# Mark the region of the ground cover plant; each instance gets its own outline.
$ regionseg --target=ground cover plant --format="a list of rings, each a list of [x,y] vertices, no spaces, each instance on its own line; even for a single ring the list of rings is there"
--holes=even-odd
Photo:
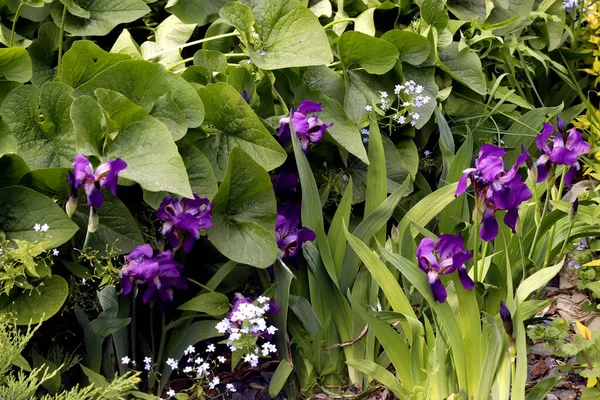
[[[160,399],[367,398],[496,400],[599,397],[600,201],[600,116],[597,89],[600,72],[600,7],[590,0],[385,0],[0,0],[0,399]]]

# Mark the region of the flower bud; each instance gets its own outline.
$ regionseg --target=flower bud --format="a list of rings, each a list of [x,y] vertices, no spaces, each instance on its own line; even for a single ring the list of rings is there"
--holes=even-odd
[[[78,201],[77,194],[77,190],[75,186],[75,181],[74,174],[69,171],[67,175],[67,181],[69,188],[69,198],[65,206],[67,215],[71,218],[76,210]]]
[[[88,224],[88,232],[93,233],[97,231],[98,230],[99,222],[99,217],[95,207],[90,207],[90,212]]]
[[[500,316],[503,322],[504,328],[506,332],[509,336],[512,336],[513,332],[513,323],[510,311],[509,310],[505,303],[501,301],[500,304]]]
[[[575,217],[577,215],[578,207],[578,198],[575,198],[575,199],[573,202],[569,211],[569,221],[572,221]]]

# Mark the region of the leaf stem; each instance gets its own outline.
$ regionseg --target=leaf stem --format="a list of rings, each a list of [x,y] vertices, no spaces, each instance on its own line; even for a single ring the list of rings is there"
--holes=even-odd
[[[343,18],[341,19],[335,20],[323,26],[323,30],[324,28],[325,30],[337,24],[347,22],[353,22],[357,19],[355,18]]]
[[[162,358],[164,351],[164,350],[166,343],[166,337],[167,331],[165,328],[165,315],[163,312],[161,315],[161,339],[160,339],[158,355],[156,361],[157,365],[161,365],[162,363]],[[162,393],[162,389],[160,381],[159,380],[158,391],[158,397]]]
[[[21,8],[23,5],[24,4],[22,0],[19,3],[19,5],[15,14],[12,26],[10,38],[9,43],[9,47],[11,47],[13,46],[15,31],[16,25],[20,12]]]
[[[546,251],[546,254],[544,259],[543,268],[546,268],[549,264],[552,246],[556,231],[556,223],[552,227]],[[562,195],[562,191],[564,190],[565,183],[566,169],[561,172],[561,178],[558,191],[556,196],[556,200],[560,199]],[[568,235],[567,238],[568,240]]]
[[[171,70],[181,65],[193,60],[194,59],[193,55],[192,57],[187,58],[179,61],[167,67],[167,70]]]
[[[67,10],[67,6],[64,6],[62,15],[61,20],[59,35],[58,59],[57,75],[60,80],[61,77],[62,67],[63,45],[64,28]]]
[[[205,285],[204,285],[197,281],[193,279],[189,278],[187,278],[187,280],[196,285],[204,289],[209,291],[210,292],[215,293],[214,290],[211,289]]]
[[[478,242],[480,225],[479,221],[474,224],[475,228],[473,240],[473,257],[474,277],[474,281],[477,282],[479,277],[478,270],[478,247],[479,243]]]
[[[222,39],[223,38],[235,36],[239,36],[240,35],[236,32],[229,33],[213,36],[190,42],[171,48],[162,51],[157,53],[155,53],[150,56],[144,58],[144,60],[150,60],[162,55],[191,46],[195,45],[214,40]]]

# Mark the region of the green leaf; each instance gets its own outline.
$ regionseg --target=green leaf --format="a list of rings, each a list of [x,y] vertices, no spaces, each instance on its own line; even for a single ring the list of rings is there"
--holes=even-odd
[[[10,81],[20,82],[25,83],[32,79],[32,62],[27,50],[21,47],[0,48],[0,76],[5,78]]]
[[[545,286],[555,275],[559,273],[563,266],[564,260],[553,266],[542,269],[536,272],[523,281],[522,281],[516,291],[515,297],[515,301],[518,306],[526,300],[527,300],[531,293]]]
[[[368,360],[349,360],[345,362],[350,366],[372,377],[381,383],[400,399],[403,400],[409,399],[408,393],[395,376],[390,372],[388,370],[373,362]]]
[[[290,307],[296,316],[300,321],[308,333],[313,336],[317,335],[317,334],[321,328],[321,325],[318,318],[312,308],[310,304],[306,298],[299,296],[291,295],[289,299]]]
[[[106,35],[119,24],[132,22],[150,12],[150,9],[143,0],[120,0],[116,2],[112,0],[89,0],[78,4],[86,4],[82,7],[77,4],[77,8],[71,7],[67,7],[68,12],[64,21],[64,30],[75,36],[102,36]],[[56,25],[61,26],[61,21],[63,13],[64,7],[60,2],[54,2],[51,7],[51,15]]]
[[[447,14],[444,9],[445,7],[445,2],[438,0],[423,0],[420,5],[420,11],[421,17],[426,23],[435,27],[438,31],[442,31],[448,24],[449,18]]]
[[[429,41],[426,37],[422,36],[415,32],[396,29],[385,32],[380,38],[393,44],[398,49],[400,61],[406,62],[412,65],[417,66],[423,63],[428,59],[431,52],[431,46]]]
[[[140,230],[137,222],[123,202],[117,197],[104,189],[104,202],[103,206],[97,209],[99,220],[98,230],[93,233],[88,233],[87,229],[89,214],[89,207],[87,206],[86,197],[81,194],[79,198],[79,205],[72,219],[80,228],[78,237],[82,245],[87,236],[86,246],[94,250],[98,251],[99,255],[107,255],[107,248],[113,251],[112,256],[115,256],[129,253],[138,246],[144,243],[144,239]]]
[[[89,382],[96,387],[100,388],[104,388],[109,386],[110,383],[108,382],[104,376],[83,365],[84,364],[79,364],[79,365],[84,373],[88,378]]]
[[[150,116],[142,109],[117,92],[109,90],[99,89],[95,92],[98,97],[98,103],[88,96],[78,97],[71,106],[71,116],[75,127],[77,148],[79,152],[99,157],[103,161],[119,157],[129,164],[126,169],[120,172],[120,176],[137,182],[145,189],[151,191],[166,191],[190,198],[192,194],[184,165],[170,134],[165,125]],[[105,115],[110,116],[115,132],[109,132],[112,138],[116,132],[116,138],[107,146],[101,145],[106,139]]]
[[[196,66],[200,66],[205,67],[209,70],[211,74],[215,72],[220,72],[224,73],[228,65],[227,62],[227,58],[221,53],[217,51],[213,50],[207,50],[203,49],[198,51],[194,54],[193,63]]]
[[[1,189],[0,190],[0,231],[5,232],[7,240],[17,239],[41,243],[46,250],[57,247],[69,240],[77,230],[77,226],[71,221],[60,207],[47,197],[27,188],[15,186]],[[33,229],[35,224],[48,224],[49,228],[48,232],[37,232]]]
[[[268,173],[246,153],[236,146],[231,152],[226,172],[220,188],[212,202],[214,206],[212,210],[213,226],[208,232],[209,239],[220,252],[231,260],[261,268],[266,268],[273,264],[279,254],[274,232],[276,213],[276,201]]]
[[[103,50],[91,41],[83,40],[79,40],[74,42],[70,49],[64,54],[63,61],[63,68],[60,80],[74,89],[87,82],[107,68],[121,61],[130,59],[124,54],[109,53]]]
[[[178,310],[192,311],[209,314],[209,315],[218,316],[226,314],[230,308],[230,303],[228,297],[223,294],[214,292],[210,292],[201,294],[186,302],[178,307]]]
[[[73,101],[71,97],[71,88],[63,83],[48,82],[42,86],[41,90],[32,85],[22,86],[12,91],[6,98],[2,104],[3,118],[10,128],[17,141],[17,152],[32,169],[52,167],[63,167],[72,166],[73,159],[75,152],[73,128],[69,114],[69,108]],[[43,122],[40,121],[40,111],[43,117]]]
[[[147,41],[141,44],[140,49],[144,59],[159,63],[170,68],[173,72],[185,69],[185,65],[181,62],[183,59],[180,53],[180,46],[184,45],[191,37],[196,27],[196,24],[185,24],[176,16],[172,15],[161,22],[156,28],[154,32],[155,41]],[[173,64],[179,64],[177,67]]]
[[[0,309],[0,314],[12,314],[13,322],[18,325],[24,325],[35,324],[47,320],[59,311],[66,299],[69,291],[67,282],[60,276],[55,275],[44,280],[42,284],[38,285],[36,289],[29,292],[22,292],[15,296],[10,298],[9,304]],[[0,296],[0,303],[5,303],[1,300],[7,296],[6,295]]]
[[[171,92],[172,100],[185,116],[188,128],[200,127],[204,119],[204,107],[196,91],[181,77],[166,70],[163,66],[140,60],[124,60],[104,70],[87,82],[73,91],[72,96],[77,97],[87,95],[91,97],[96,89],[101,88],[117,91],[141,107],[152,115],[156,102],[166,93]]]
[[[32,356],[33,362],[35,368],[43,368],[44,372],[52,373],[52,372],[56,371],[57,373],[49,379],[45,380],[42,384],[43,387],[47,389],[50,394],[56,394],[60,388],[61,384],[61,376],[57,366],[53,363],[42,356],[34,349],[32,352]],[[40,379],[43,377],[44,373],[40,371],[38,375]]]
[[[222,180],[227,166],[230,151],[235,147],[239,147],[251,156],[253,160],[268,171],[280,166],[286,160],[286,153],[263,125],[260,120],[241,96],[234,88],[224,83],[210,84],[198,91],[206,107],[206,117],[204,125],[209,134],[208,138],[196,142],[199,148],[212,163],[218,181]]]
[[[23,175],[18,182],[20,186],[23,186],[31,188],[51,198],[56,199],[58,203],[66,202],[69,196],[69,189],[67,183],[67,172],[71,169],[67,168],[45,168],[31,171]]]
[[[252,62],[259,68],[267,70],[327,64],[333,62],[333,57],[327,36],[317,17],[297,0],[243,0],[242,3],[248,6],[252,11],[257,26],[258,39],[252,39],[248,46]]]
[[[5,187],[13,186],[18,184],[20,179],[31,170],[29,168],[21,157],[15,154],[4,154],[0,159],[0,170],[2,173],[0,176],[0,188]]]
[[[530,392],[526,395],[526,400],[542,400],[546,399],[547,394],[561,381],[565,378],[562,376],[552,376],[554,377],[547,378],[543,380],[538,382]]]
[[[484,22],[493,7],[493,4],[491,0],[487,0],[483,1],[479,0],[447,0],[447,6],[450,12],[456,16],[459,20],[469,21],[479,19],[480,23]]]
[[[352,178],[350,178],[340,202],[335,213],[328,232],[328,237],[334,262],[338,275],[341,270],[343,258],[346,251],[346,240],[344,236],[339,234],[345,221],[350,221],[350,216],[352,201],[352,195],[353,185]]]
[[[31,82],[36,86],[40,87],[45,83],[53,80],[56,74],[55,65],[56,67],[56,53],[59,43],[59,28],[51,21],[42,24],[38,30],[36,39],[33,40],[31,45],[27,49],[31,59],[33,72]],[[28,8],[23,6],[22,10]]]
[[[395,46],[387,41],[358,32],[352,31],[348,31],[341,36],[338,42],[338,55],[345,69],[362,67],[367,73],[380,75],[385,73],[392,69],[398,58],[398,51]]]
[[[203,0],[201,3],[196,0],[169,0],[165,8],[166,11],[176,16],[182,21],[187,24],[194,24],[201,26],[208,24],[214,21],[218,18],[219,12],[222,6],[226,4],[229,0]]]
[[[268,390],[270,398],[275,398],[281,391],[285,383],[292,372],[293,368],[288,360],[282,360],[281,361],[271,379]]]
[[[486,95],[486,82],[479,56],[475,53],[471,52],[468,48],[461,51],[458,48],[458,42],[453,42],[439,53],[439,57],[438,66],[452,76],[456,80],[472,90],[482,95]]]

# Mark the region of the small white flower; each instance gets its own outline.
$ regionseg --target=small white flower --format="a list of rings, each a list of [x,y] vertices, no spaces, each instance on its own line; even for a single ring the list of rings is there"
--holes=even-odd
[[[43,232],[47,232],[49,229],[49,225],[47,224],[43,224],[40,229]]]
[[[328,166],[327,162],[328,161],[323,161],[323,167],[327,168],[327,164]]]
[[[215,345],[213,344],[209,344],[207,347],[206,351],[210,353],[215,351]]]
[[[38,223],[35,224],[33,229],[37,232],[41,230],[41,225]]]
[[[86,285],[86,278],[82,278],[82,284],[85,285]]]
[[[415,93],[419,94],[423,92],[424,88],[422,85],[417,85],[414,90]]]
[[[223,356],[218,356],[217,359],[221,364],[224,364],[225,363],[227,359]]]
[[[418,120],[420,118],[420,114],[416,113],[412,113],[411,115],[414,120]]]
[[[414,127],[415,126],[416,126],[417,121],[416,120],[412,120],[410,124],[410,125]]]
[[[52,250],[53,256],[58,256],[59,254],[58,248],[57,250],[56,248]]]
[[[185,373],[191,373],[192,371],[192,367],[190,366],[188,366],[184,368],[183,371]]]
[[[263,56],[267,53],[266,52],[262,50],[257,50],[258,55]]]
[[[216,328],[219,333],[225,333],[229,330],[231,325],[229,319],[225,318],[216,325]]]
[[[130,363],[131,359],[127,356],[121,358],[121,363],[124,365],[126,365]]]
[[[198,364],[200,364],[204,361],[203,358],[198,357],[198,358],[195,359],[195,363]]]
[[[173,369],[177,369],[178,367],[178,362],[172,358],[169,358],[166,362],[167,365]]]
[[[362,139],[363,143],[368,143],[369,142],[369,138],[367,137],[365,137]]]
[[[189,345],[184,352],[184,355],[187,355],[195,353],[196,350],[195,349],[192,345]]]
[[[384,91],[380,91],[379,93],[380,93],[381,98],[386,98],[388,97],[388,93]]]
[[[233,332],[235,333],[231,333],[229,338],[231,339],[229,340],[235,341],[240,339],[241,338],[241,334],[238,332]]]
[[[362,129],[361,129],[360,133],[364,135],[367,135],[368,136],[370,132],[369,131],[368,129],[364,128]]]
[[[369,112],[372,111],[372,107],[371,105],[367,105],[366,107],[365,105],[365,110]]]
[[[432,153],[428,150],[424,150],[423,154],[427,157]]]
[[[275,332],[279,329],[272,325],[267,328],[267,333],[271,335],[275,334]]]
[[[403,102],[402,106],[404,107],[408,107],[412,106],[412,103],[410,102]]]
[[[257,302],[260,304],[263,304],[269,302],[270,300],[270,298],[265,296],[260,296],[257,298]]]
[[[404,116],[400,116],[398,119],[398,123],[403,124],[406,122],[406,117]]]
[[[236,392],[236,390],[233,384],[232,383],[228,383],[227,385],[226,383],[226,390],[230,392]]]
[[[397,84],[398,85],[395,85],[394,92],[397,96],[404,88],[404,85],[401,85]]]
[[[151,357],[145,357],[143,361],[145,363],[151,363],[152,361]]]
[[[176,392],[172,389],[171,389],[165,393],[170,397],[174,397],[176,394]]]
[[[214,389],[220,382],[220,379],[218,377],[214,377],[212,381],[209,383],[209,387],[210,389]]]

